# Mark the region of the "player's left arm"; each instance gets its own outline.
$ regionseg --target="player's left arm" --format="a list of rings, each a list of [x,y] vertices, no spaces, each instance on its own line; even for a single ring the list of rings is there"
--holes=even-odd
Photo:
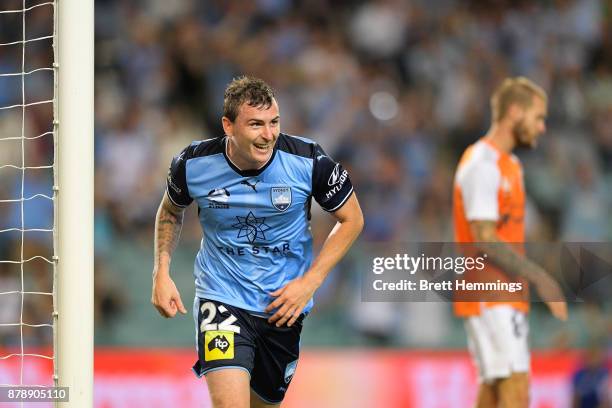
[[[364,220],[360,206],[354,191],[348,200],[337,210],[331,213],[337,221],[334,227],[328,236],[319,254],[308,271],[301,277],[290,282],[283,287],[270,294],[277,298],[267,306],[265,311],[270,312],[275,309],[279,309],[269,318],[269,323],[275,323],[277,327],[284,325],[291,326],[300,315],[314,293],[321,285],[335,265],[343,258],[363,228]]]

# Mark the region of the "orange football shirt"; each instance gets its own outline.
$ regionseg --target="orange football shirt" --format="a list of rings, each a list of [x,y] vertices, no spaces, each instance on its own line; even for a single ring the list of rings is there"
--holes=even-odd
[[[475,242],[469,226],[469,221],[495,221],[497,234],[500,240],[512,244],[511,249],[523,253],[524,233],[525,197],[522,165],[516,156],[501,151],[484,137],[476,143],[468,147],[462,155],[455,174],[453,197],[453,210],[455,241],[459,243],[470,243]],[[527,282],[522,279],[524,290],[512,293],[503,293],[503,301],[454,301],[455,314],[462,317],[479,315],[482,307],[489,307],[496,304],[508,304],[520,311],[527,312],[529,308]],[[471,271],[464,276],[466,280],[485,282],[516,282],[516,279],[511,279],[500,269],[488,263],[483,271]]]

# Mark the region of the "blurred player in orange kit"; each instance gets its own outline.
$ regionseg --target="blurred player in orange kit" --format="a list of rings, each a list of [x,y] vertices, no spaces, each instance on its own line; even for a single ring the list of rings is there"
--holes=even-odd
[[[525,197],[522,166],[517,157],[511,153],[515,147],[524,146],[534,148],[539,137],[546,130],[547,98],[545,91],[526,77],[506,78],[491,97],[492,125],[487,134],[464,151],[455,174],[453,197],[453,212],[456,243],[473,243],[487,254],[487,260],[495,265],[485,268],[486,281],[530,281],[555,317],[561,320],[567,319],[567,306],[558,284],[540,267],[523,256]],[[456,301],[454,307],[456,316],[464,318],[470,352],[478,368],[480,384],[476,407],[528,407],[529,395],[529,361],[527,313],[529,308],[527,290],[516,293],[517,297],[504,296],[503,301]]]

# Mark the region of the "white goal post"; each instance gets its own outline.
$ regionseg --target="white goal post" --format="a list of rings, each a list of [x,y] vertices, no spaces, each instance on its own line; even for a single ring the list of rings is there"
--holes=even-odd
[[[57,133],[56,144],[57,169],[55,179],[57,230],[55,237],[57,270],[57,291],[56,342],[55,380],[58,386],[70,387],[69,402],[58,404],[63,407],[93,407],[93,283],[94,253],[93,230],[94,200],[94,142],[94,0],[56,0],[56,42],[57,114],[53,127]]]

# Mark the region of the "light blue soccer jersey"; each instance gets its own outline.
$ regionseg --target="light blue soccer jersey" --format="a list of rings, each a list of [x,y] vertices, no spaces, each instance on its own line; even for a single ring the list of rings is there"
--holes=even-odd
[[[262,169],[241,171],[226,156],[226,137],[193,142],[172,160],[167,181],[167,194],[174,204],[185,207],[195,200],[198,206],[199,219],[204,235],[194,265],[196,292],[197,297],[217,300],[249,311],[261,313],[273,299],[269,294],[306,272],[312,263],[312,239],[310,231],[310,209],[312,197],[328,212],[336,211],[348,200],[353,190],[347,171],[334,161],[314,142],[304,138],[280,134],[268,163]],[[312,298],[303,312],[308,312],[313,304]]]

